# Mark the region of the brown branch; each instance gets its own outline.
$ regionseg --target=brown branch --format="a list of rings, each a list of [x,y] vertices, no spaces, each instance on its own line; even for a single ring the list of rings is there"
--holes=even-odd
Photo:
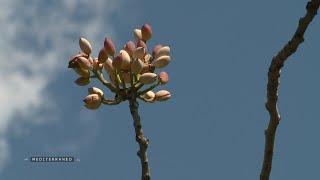
[[[271,64],[269,68],[268,77],[267,92],[267,96],[266,109],[268,110],[270,117],[268,128],[265,131],[265,145],[263,165],[260,176],[260,180],[269,180],[271,170],[273,154],[275,136],[277,127],[280,121],[280,117],[277,106],[278,95],[278,91],[280,80],[279,81],[281,69],[288,57],[295,53],[298,47],[304,40],[303,36],[308,26],[313,19],[316,14],[320,4],[320,0],[312,0],[306,5],[307,12],[304,17],[300,18],[297,30],[291,39],[272,60]]]
[[[140,119],[140,117],[138,113],[138,107],[139,105],[136,99],[136,95],[134,91],[132,91],[129,101],[129,105],[131,114],[133,118],[135,131],[136,135],[136,141],[138,142],[140,150],[137,152],[137,154],[139,156],[141,163],[142,172],[141,176],[141,180],[150,180],[151,176],[150,171],[147,154],[147,152],[146,152],[148,147],[149,141],[146,137],[145,139],[142,129]]]

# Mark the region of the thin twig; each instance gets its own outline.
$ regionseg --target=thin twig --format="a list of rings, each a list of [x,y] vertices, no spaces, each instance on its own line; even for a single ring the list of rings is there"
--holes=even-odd
[[[149,141],[146,137],[145,139],[142,129],[140,119],[140,117],[138,113],[138,107],[139,105],[136,99],[136,95],[135,95],[134,91],[132,91],[131,96],[129,100],[129,105],[132,117],[133,117],[134,125],[136,136],[136,141],[138,142],[140,150],[136,153],[139,157],[140,158],[142,171],[141,176],[141,180],[150,180],[151,176],[150,171],[147,154],[147,152],[146,152],[148,147]]]
[[[152,90],[159,85],[160,85],[160,81],[157,82],[151,86],[144,90],[137,93],[138,95],[139,96],[144,94],[147,93],[147,92]]]
[[[102,101],[103,104],[110,105],[116,105],[121,103],[122,101],[122,99],[109,99],[103,98]]]
[[[288,57],[295,53],[298,47],[304,40],[303,36],[308,26],[313,19],[316,14],[320,4],[320,0],[312,0],[306,5],[307,12],[304,17],[300,18],[298,27],[295,33],[291,39],[272,60],[271,64],[269,68],[268,77],[267,92],[267,96],[266,109],[268,110],[270,118],[268,127],[265,131],[265,142],[264,157],[263,164],[260,176],[260,180],[269,180],[271,170],[273,154],[275,136],[277,127],[280,121],[280,117],[277,106],[278,95],[278,91],[280,80],[280,71]]]
[[[101,82],[113,92],[117,93],[117,89],[109,82],[103,77],[102,73],[95,71],[92,72],[97,76],[97,77],[100,81]]]

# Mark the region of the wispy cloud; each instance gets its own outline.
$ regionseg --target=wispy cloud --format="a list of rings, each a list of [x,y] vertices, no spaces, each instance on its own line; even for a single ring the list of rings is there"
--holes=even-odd
[[[18,112],[24,116],[32,114],[36,109],[43,108],[51,108],[55,105],[47,102],[54,102],[43,99],[49,95],[44,92],[46,87],[54,77],[55,73],[60,70],[66,65],[66,58],[75,50],[77,41],[74,35],[82,35],[93,41],[100,42],[101,33],[107,33],[115,37],[112,23],[111,16],[121,5],[122,1],[116,0],[32,0],[27,1],[13,0],[4,0],[0,2],[0,80],[1,84],[0,91],[0,170],[9,154],[9,147],[5,137],[8,128],[13,122],[13,115]],[[30,123],[34,123],[36,118],[29,118]]]

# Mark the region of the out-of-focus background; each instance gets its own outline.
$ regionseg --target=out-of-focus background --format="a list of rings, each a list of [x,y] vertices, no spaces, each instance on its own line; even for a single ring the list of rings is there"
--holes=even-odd
[[[272,58],[287,41],[295,31],[299,18],[305,14],[306,0],[259,1],[255,0],[235,1],[213,1],[205,0],[189,1],[167,0],[158,1],[100,0],[0,0],[0,7],[0,180],[37,180],[44,179],[49,180],[64,179],[85,180],[116,179],[120,180],[140,178],[140,162],[136,155],[137,148],[132,122],[127,103],[116,106],[105,106],[94,112],[84,109],[82,100],[87,94],[87,87],[77,87],[73,82],[78,76],[66,66],[70,57],[79,51],[78,42],[79,36],[87,37],[93,45],[96,57],[106,35],[112,37],[119,51],[125,42],[133,38],[132,29],[141,27],[145,23],[151,24],[154,34],[149,46],[159,43],[170,45],[172,52],[172,61],[166,69],[170,76],[170,83],[164,87],[172,92],[172,99],[166,102],[151,104],[139,103],[144,132],[150,140],[149,156],[153,180],[237,179],[258,180],[262,162],[264,143],[264,130],[268,122],[268,114],[264,107],[266,96],[267,69]],[[305,36],[305,42],[286,64],[282,71],[279,104],[282,119],[277,134],[272,175],[271,180],[294,179],[319,179],[320,145],[318,139],[319,135],[320,67],[319,54],[320,20],[318,15],[310,26]],[[28,156],[48,156],[74,155],[82,160],[75,163],[32,163],[22,160]]]

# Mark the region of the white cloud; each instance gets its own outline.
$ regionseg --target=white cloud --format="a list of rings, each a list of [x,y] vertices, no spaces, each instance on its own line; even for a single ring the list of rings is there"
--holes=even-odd
[[[74,39],[74,35],[82,35],[94,42],[101,42],[101,35],[107,33],[114,37],[111,19],[111,14],[121,6],[121,1],[117,0],[30,0],[26,1],[14,0],[1,0],[0,5],[0,91],[0,168],[1,170],[9,154],[9,151],[5,136],[8,128],[12,122],[13,115],[18,112],[23,115],[27,116],[36,109],[46,107],[48,100],[44,101],[42,97],[48,96],[44,90],[48,84],[53,78],[55,72],[60,70],[66,66],[68,57],[76,50],[78,39]],[[34,123],[32,119],[38,118],[29,118],[30,123]]]

